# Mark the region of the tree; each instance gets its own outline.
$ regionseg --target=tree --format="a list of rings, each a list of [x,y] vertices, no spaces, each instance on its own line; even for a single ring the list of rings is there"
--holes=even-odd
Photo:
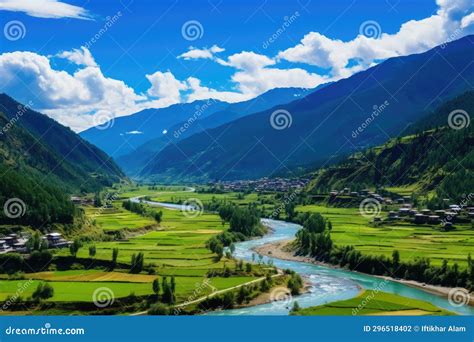
[[[96,254],[96,246],[94,245],[90,246],[89,247],[89,257],[93,258]]]
[[[231,254],[234,254],[236,248],[234,243],[231,243],[229,247]]]
[[[131,262],[130,273],[138,274],[139,273],[143,270],[144,264],[144,254],[141,252],[132,254],[131,258]]]
[[[50,285],[47,283],[42,282],[40,283],[39,283],[35,291],[33,292],[32,297],[33,299],[38,300],[47,299],[53,297],[54,293],[54,288]]]
[[[291,310],[292,313],[300,311],[301,309],[298,302],[296,301],[295,301]]]
[[[82,242],[78,239],[75,239],[71,245],[70,246],[70,252],[73,257],[76,257],[79,250],[82,246]]]
[[[252,272],[252,264],[248,263],[246,263],[246,272],[248,273]]]
[[[303,286],[303,282],[301,276],[296,273],[293,273],[287,283],[287,285],[290,290],[292,295],[297,295],[299,294],[301,289]]]
[[[119,252],[119,249],[117,248],[113,248],[112,251],[112,267],[115,268],[117,264],[117,260]]]
[[[160,291],[160,283],[158,278],[157,278],[153,280],[152,287],[153,291],[156,295],[158,298]]]
[[[397,272],[400,266],[400,255],[398,251],[399,250],[394,250],[392,254],[392,267],[393,265],[392,273],[395,275]]]

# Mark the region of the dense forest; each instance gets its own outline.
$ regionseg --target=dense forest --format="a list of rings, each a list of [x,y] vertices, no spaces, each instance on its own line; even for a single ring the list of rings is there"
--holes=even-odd
[[[0,104],[2,109],[0,113],[0,203],[4,209],[0,211],[0,224],[20,224],[41,227],[54,223],[72,223],[74,215],[74,207],[70,200],[70,194],[97,191],[122,179],[123,175],[116,165],[101,151],[83,140],[68,128],[62,126],[45,115],[33,111],[27,106],[21,105],[6,95],[0,93]]]
[[[434,191],[438,198],[448,198],[460,202],[467,189],[474,189],[474,175],[470,170],[474,169],[474,152],[472,148],[474,141],[474,125],[468,125],[460,129],[453,129],[447,125],[449,112],[454,107],[462,108],[467,113],[474,113],[474,92],[469,92],[442,106],[424,122],[418,126],[418,132],[411,135],[393,139],[381,146],[358,152],[349,157],[336,166],[321,170],[315,173],[309,189],[312,193],[329,191],[333,188],[349,187],[357,191],[364,188],[376,186],[381,187],[411,185],[415,185],[417,189],[423,192]],[[420,127],[427,129],[427,123],[435,127],[428,130],[419,131]]]

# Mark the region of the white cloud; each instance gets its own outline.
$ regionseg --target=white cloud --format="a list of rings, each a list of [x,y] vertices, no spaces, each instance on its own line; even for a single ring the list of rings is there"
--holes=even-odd
[[[205,100],[210,98],[231,103],[243,101],[247,100],[253,97],[251,94],[245,94],[237,92],[225,91],[220,91],[210,88],[202,86],[200,80],[193,77],[187,78],[187,82],[191,91],[187,98],[187,101],[190,102],[197,100]]]
[[[127,135],[139,135],[144,133],[142,131],[134,130],[135,131],[131,131],[124,133]]]
[[[62,123],[71,127],[76,130],[87,128],[93,124],[95,116],[109,115],[111,117],[129,114],[141,108],[143,102],[147,100],[145,96],[136,94],[134,90],[121,81],[104,76],[99,68],[88,66],[79,69],[71,74],[61,70],[53,69],[48,58],[31,52],[15,52],[0,54],[0,73],[2,80],[0,87],[0,91],[8,93],[20,100],[30,99],[34,104],[34,108],[46,113]]]
[[[56,55],[56,57],[67,59],[67,60],[80,66],[89,66],[94,67],[98,66],[89,50],[85,47],[81,47],[80,49],[74,49],[71,51],[64,51]]]
[[[391,57],[423,52],[445,42],[455,32],[461,28],[465,29],[472,24],[472,13],[474,6],[473,0],[436,0],[440,7],[436,15],[420,20],[412,20],[402,24],[398,32],[394,34],[381,34],[380,39],[368,38],[360,34],[355,38],[348,42],[327,37],[317,32],[309,32],[298,45],[280,52],[277,59],[308,64],[330,69],[332,75],[337,78],[350,76],[353,72],[365,69],[378,60],[385,59]],[[358,65],[354,68],[348,68],[350,61],[357,61]],[[467,29],[462,35],[468,35]]]
[[[0,10],[23,12],[33,17],[46,18],[70,18],[88,20],[92,20],[91,14],[85,9],[81,7],[72,5],[56,0],[0,0]]]
[[[146,77],[152,85],[148,91],[148,95],[158,98],[158,100],[169,105],[180,102],[181,98],[181,92],[187,89],[188,87],[186,83],[178,80],[175,77],[170,71],[164,72],[165,73],[158,71],[150,75],[146,75]]]
[[[223,52],[226,50],[216,45],[214,45],[210,48],[206,48],[200,49],[192,47],[190,47],[188,51],[178,56],[178,58],[182,58],[186,60],[209,59],[214,59],[214,55],[217,53]]]

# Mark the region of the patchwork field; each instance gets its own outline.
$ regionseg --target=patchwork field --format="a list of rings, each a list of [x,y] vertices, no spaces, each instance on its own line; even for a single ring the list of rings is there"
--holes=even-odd
[[[456,225],[457,229],[448,232],[440,231],[437,226],[424,225],[420,226],[407,223],[398,222],[380,227],[370,227],[369,219],[360,215],[358,208],[338,208],[313,205],[299,206],[295,210],[302,212],[318,212],[333,222],[332,239],[338,245],[352,245],[365,254],[379,255],[383,254],[390,257],[395,248],[400,252],[401,259],[407,261],[417,257],[430,257],[432,265],[441,265],[443,259],[453,262],[457,262],[462,267],[466,266],[468,253],[474,254],[474,229],[468,224]]]
[[[137,296],[148,295],[153,294],[151,283],[136,283],[130,284],[129,282],[117,281],[60,281],[54,280],[48,282],[54,289],[54,296],[47,301],[56,302],[92,302],[94,293],[97,289],[106,288],[113,293],[113,298],[121,298],[133,294]],[[209,282],[209,286],[203,286],[193,277],[179,277],[176,281],[176,297],[178,302],[184,301],[193,294],[197,287],[201,286],[199,294],[203,297],[215,290],[220,290],[235,286],[255,279],[250,277],[212,278]],[[40,282],[39,280],[30,281],[28,280],[15,280],[13,281],[2,281],[2,285],[0,288],[0,300],[5,300],[7,297],[17,293],[18,289],[22,288],[21,296],[24,298],[30,297]],[[59,271],[57,280],[63,278]],[[123,272],[124,276],[130,275]]]
[[[388,293],[380,292],[376,293],[371,291],[364,291],[357,297],[347,300],[335,302],[319,306],[302,309],[292,314],[297,315],[307,316],[318,315],[328,316],[332,315],[337,316],[362,315],[393,315],[402,316],[406,315],[413,316],[442,315],[453,315],[450,312],[439,308],[429,303]]]
[[[148,226],[156,225],[157,224],[155,220],[149,217],[144,217],[126,210],[121,207],[121,202],[113,202],[113,208],[103,208],[85,207],[84,209],[87,217],[95,222],[97,226],[98,226],[106,232],[109,231],[115,231],[123,229],[131,229],[131,230]]]

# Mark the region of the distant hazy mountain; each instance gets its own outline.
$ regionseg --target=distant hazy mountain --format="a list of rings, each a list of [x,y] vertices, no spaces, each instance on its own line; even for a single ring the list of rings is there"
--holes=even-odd
[[[147,164],[154,156],[169,144],[175,144],[187,137],[238,119],[242,117],[268,109],[278,105],[288,103],[305,96],[316,89],[287,88],[276,88],[265,93],[251,100],[232,104],[228,104],[222,108],[222,103],[213,100],[203,101],[199,101],[199,105],[195,106],[195,111],[186,117],[185,120],[167,129],[167,134],[162,134],[157,138],[149,140],[129,153],[115,159],[125,172],[131,176],[136,176]],[[133,115],[130,119],[142,119]],[[213,108],[217,102],[218,107]]]
[[[0,157],[1,165],[21,172],[25,171],[25,178],[30,171],[40,174],[42,179],[53,182],[62,187],[64,191],[93,191],[107,185],[111,185],[125,176],[110,157],[96,147],[85,141],[70,129],[61,125],[46,115],[36,112],[20,104],[5,94],[0,94]]]
[[[187,120],[197,112],[201,113],[201,118],[204,118],[227,107],[230,104],[214,100],[210,106],[207,101],[196,101],[191,103],[179,104],[173,105],[165,108],[155,109],[147,109],[128,116],[116,118],[111,122],[105,124],[101,127],[93,127],[80,133],[80,136],[103,150],[113,157],[116,158],[131,152],[136,148],[148,141],[164,135],[163,131],[170,131],[170,128],[179,123]]]
[[[299,100],[279,107],[292,115],[285,129],[275,129],[270,121],[275,108],[245,117],[199,134],[194,135],[174,145],[169,145],[150,162],[140,175],[159,181],[193,180],[199,181],[252,178],[270,176],[276,172],[289,171],[301,166],[326,164],[334,156],[347,154],[354,149],[379,144],[398,134],[442,102],[470,89],[474,81],[474,36],[469,36],[442,47],[437,47],[425,53],[403,57],[391,58],[376,66],[330,85]],[[284,120],[278,123],[285,125]]]

